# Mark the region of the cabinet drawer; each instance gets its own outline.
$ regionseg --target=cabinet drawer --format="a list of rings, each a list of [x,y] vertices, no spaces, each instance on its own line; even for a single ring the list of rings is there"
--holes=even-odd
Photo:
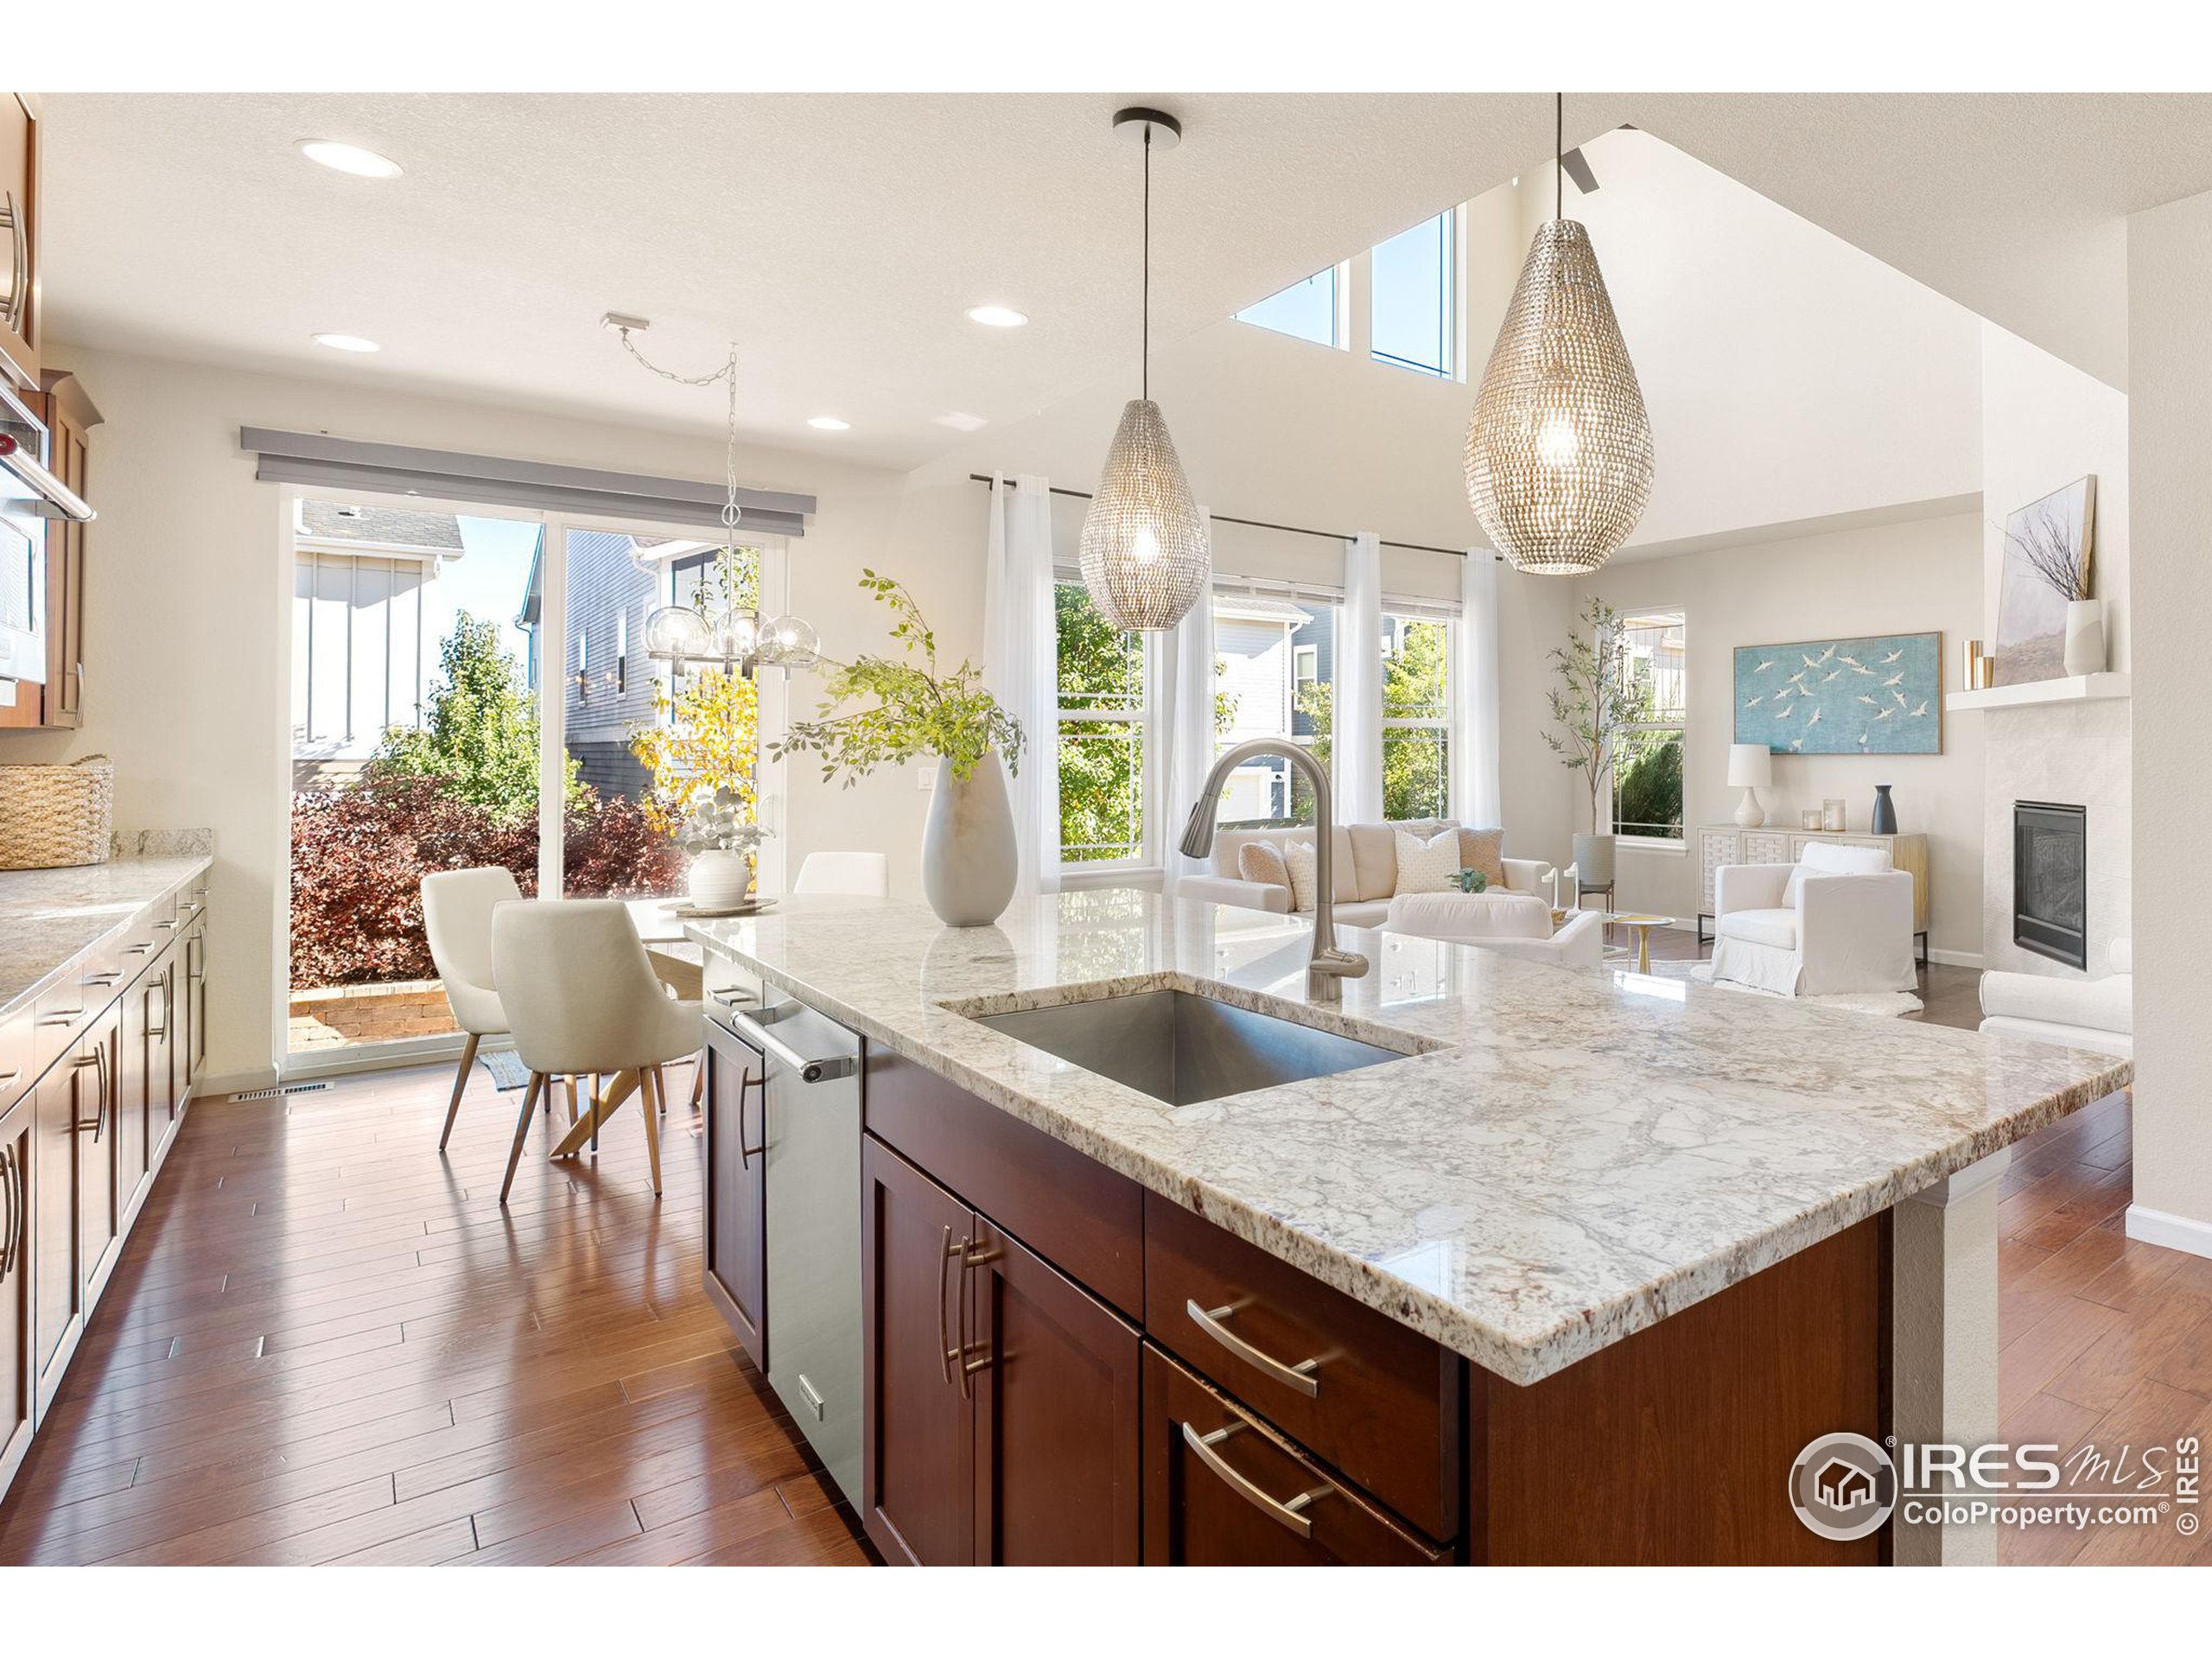
[[[867,1128],[977,1211],[984,1212],[1064,1272],[1134,1319],[1144,1306],[1142,1189],[1132,1181],[899,1055],[872,1046],[865,1058],[864,1122]]]
[[[1410,1329],[1324,1285],[1162,1197],[1146,1194],[1146,1325],[1148,1337],[1272,1421],[1433,1536],[1449,1541],[1459,1530],[1460,1397],[1465,1368],[1459,1357]]]
[[[1144,1564],[1204,1566],[1443,1565],[1446,1555],[1401,1527],[1313,1461],[1296,1445],[1213,1390],[1147,1342],[1144,1355]]]
[[[76,1035],[99,1011],[99,989],[88,993],[75,972],[66,972],[62,979],[37,998],[33,1009],[31,1071],[34,1077],[73,1045]]]
[[[0,1014],[0,1114],[4,1112],[29,1090],[37,1076],[34,1067],[34,1009],[27,1004],[9,1014]]]

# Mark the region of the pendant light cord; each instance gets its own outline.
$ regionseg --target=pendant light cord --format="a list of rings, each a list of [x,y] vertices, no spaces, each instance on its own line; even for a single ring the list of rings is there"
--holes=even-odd
[[[734,550],[734,533],[742,516],[738,499],[737,448],[738,444],[737,396],[738,389],[738,359],[736,341],[729,342],[728,354],[721,368],[698,377],[680,375],[653,364],[640,353],[632,338],[629,327],[617,329],[622,345],[630,356],[650,372],[667,381],[683,385],[702,387],[726,382],[728,389],[726,467],[726,500],[721,516],[721,524],[730,534],[730,546]]]
[[[1563,92],[1556,92],[1555,99],[1555,220],[1563,217]]]
[[[1150,179],[1149,167],[1152,142],[1152,125],[1147,121],[1143,137],[1142,276],[1141,315],[1141,393],[1148,402],[1149,322],[1149,208]]]

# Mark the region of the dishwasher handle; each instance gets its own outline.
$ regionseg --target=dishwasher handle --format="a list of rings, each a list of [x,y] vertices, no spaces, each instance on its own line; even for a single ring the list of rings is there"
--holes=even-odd
[[[853,1076],[857,1069],[857,1057],[849,1054],[811,1058],[798,1052],[747,1014],[739,1010],[731,999],[716,993],[715,998],[723,1009],[725,1018],[738,1035],[791,1071],[802,1082],[810,1084]]]

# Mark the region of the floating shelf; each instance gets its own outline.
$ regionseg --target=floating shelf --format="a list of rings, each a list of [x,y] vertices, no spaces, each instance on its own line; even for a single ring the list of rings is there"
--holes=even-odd
[[[1947,712],[1963,712],[2009,707],[2128,698],[2131,694],[2131,677],[2125,673],[2106,672],[1949,693],[1944,700]]]

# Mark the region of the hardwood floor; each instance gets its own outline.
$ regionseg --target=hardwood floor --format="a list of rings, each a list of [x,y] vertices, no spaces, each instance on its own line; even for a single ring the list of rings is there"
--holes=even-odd
[[[599,1158],[550,1166],[541,1116],[505,1217],[495,1199],[518,1098],[473,1077],[448,1160],[434,1151],[451,1073],[440,1068],[383,1074],[273,1102],[212,1101],[195,1106],[50,1417],[0,1513],[0,1562],[435,1563],[862,1562],[873,1554],[700,1290],[699,1126],[677,1076],[664,1143],[665,1198],[652,1202],[636,1118],[611,1122]],[[2012,1441],[2169,1443],[2184,1433],[2212,1440],[2212,1262],[2127,1241],[2120,1223],[2130,1191],[2128,1102],[2116,1096],[2021,1144],[2005,1184],[2000,1220],[2002,1433]],[[2165,1529],[2008,1535],[2007,1562],[2212,1560],[2212,1548]],[[1973,970],[1936,966],[1923,976],[1924,1020],[1969,1027],[1979,1020]],[[1655,955],[1695,956],[1689,933],[1661,932]]]
[[[385,1073],[270,1102],[210,1101],[195,1105],[52,1412],[0,1513],[0,1563],[861,1563],[871,1555],[774,1398],[701,1292],[700,1125],[687,1105],[689,1073],[671,1076],[661,1203],[648,1190],[641,1126],[629,1109],[608,1124],[599,1155],[555,1166],[541,1115],[504,1216],[495,1201],[520,1095],[498,1093],[480,1067],[473,1076],[447,1160],[435,1151],[451,1070]]]

